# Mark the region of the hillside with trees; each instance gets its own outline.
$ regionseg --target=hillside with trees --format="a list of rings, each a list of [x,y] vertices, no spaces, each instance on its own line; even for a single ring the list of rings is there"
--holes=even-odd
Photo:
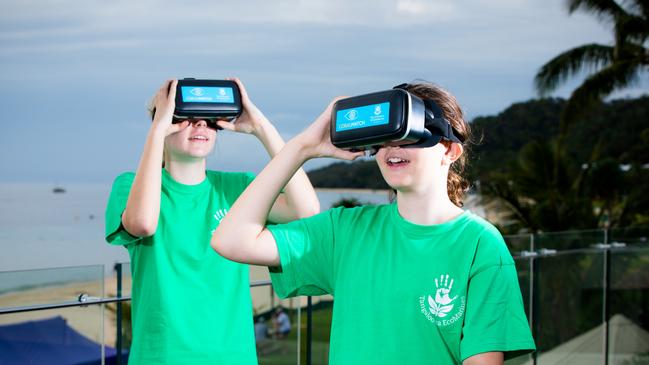
[[[649,224],[649,97],[614,100],[594,105],[566,131],[561,149],[555,148],[560,129],[560,120],[566,101],[559,98],[538,99],[514,104],[497,115],[478,117],[471,122],[474,142],[469,148],[471,157],[467,175],[486,203],[493,203],[507,211],[512,224],[500,228],[509,233],[524,231],[549,231],[584,228],[644,225]],[[387,187],[375,162],[368,160],[349,163],[341,162],[308,172],[315,187],[383,189]]]

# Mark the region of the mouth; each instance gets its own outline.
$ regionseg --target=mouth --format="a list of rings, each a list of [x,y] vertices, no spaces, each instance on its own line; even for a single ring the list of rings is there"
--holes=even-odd
[[[207,136],[201,135],[195,135],[188,138],[188,140],[192,142],[205,142],[209,141],[209,138]]]
[[[385,163],[390,167],[396,167],[394,168],[407,166],[410,162],[410,161],[402,157],[396,156],[386,156]]]

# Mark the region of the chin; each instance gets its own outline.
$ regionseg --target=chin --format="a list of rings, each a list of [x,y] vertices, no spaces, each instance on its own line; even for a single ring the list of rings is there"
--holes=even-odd
[[[412,190],[412,184],[410,181],[406,181],[402,179],[395,179],[391,181],[386,179],[386,181],[391,188],[398,191],[408,191]]]
[[[213,143],[212,145],[196,146],[186,146],[186,148],[183,148],[183,152],[188,155],[194,157],[205,157],[209,155],[212,151],[214,147]]]
[[[413,182],[412,176],[403,172],[405,171],[394,172],[389,170],[389,168],[383,166],[379,166],[381,171],[382,176],[384,180],[392,189],[399,190],[408,190],[411,186]]]

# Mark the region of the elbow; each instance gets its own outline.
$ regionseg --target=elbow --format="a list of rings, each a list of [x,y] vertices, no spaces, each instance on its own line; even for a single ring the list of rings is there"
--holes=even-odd
[[[231,253],[229,252],[228,247],[229,247],[226,241],[219,232],[218,227],[214,232],[211,239],[210,244],[213,250],[223,257],[228,259],[232,259]]]
[[[127,232],[132,235],[138,237],[149,237],[154,235],[157,229],[157,221],[132,219],[127,219],[125,216],[122,223]]]
[[[223,249],[220,239],[215,231],[212,236],[211,239],[210,244],[213,250],[218,253],[221,254],[221,253]]]
[[[306,209],[304,209],[299,212],[298,213],[296,218],[299,219],[310,217],[312,216],[320,213],[320,202],[316,199],[317,200]]]

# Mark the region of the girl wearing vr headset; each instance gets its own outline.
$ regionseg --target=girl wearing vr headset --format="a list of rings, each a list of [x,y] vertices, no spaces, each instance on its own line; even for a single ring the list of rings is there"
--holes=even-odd
[[[280,297],[332,294],[334,298],[330,351],[330,364],[502,364],[505,359],[533,351],[534,345],[524,310],[514,262],[499,232],[489,223],[468,211],[461,210],[462,197],[468,185],[460,176],[466,157],[463,141],[469,138],[469,127],[455,97],[430,83],[399,86],[419,98],[434,102],[453,128],[432,146],[415,148],[385,146],[379,149],[376,158],[384,179],[396,192],[396,202],[387,205],[332,209],[312,217],[280,225],[265,227],[266,217],[282,187],[306,160],[319,157],[332,157],[351,160],[363,154],[336,149],[330,142],[329,130],[333,103],[304,131],[289,142],[240,197],[213,234],[212,247],[223,256],[235,261],[269,266],[274,288]]]
[[[106,211],[106,240],[112,244],[126,246],[131,257],[133,342],[130,351],[129,364],[257,364],[253,324],[252,301],[250,295],[248,267],[225,259],[210,249],[210,238],[213,231],[233,203],[254,178],[252,174],[206,171],[206,157],[213,149],[217,134],[216,125],[203,120],[187,121],[172,125],[177,81],[171,80],[164,83],[154,98],[155,113],[136,174],[126,173],[116,177]],[[279,223],[316,214],[319,210],[319,201],[305,173],[297,170],[286,186],[285,193],[276,195],[265,219]],[[252,134],[258,138],[272,157],[285,145],[278,132],[250,100],[243,85],[234,78],[240,88],[243,112],[235,123],[225,122],[222,127],[233,131]]]

